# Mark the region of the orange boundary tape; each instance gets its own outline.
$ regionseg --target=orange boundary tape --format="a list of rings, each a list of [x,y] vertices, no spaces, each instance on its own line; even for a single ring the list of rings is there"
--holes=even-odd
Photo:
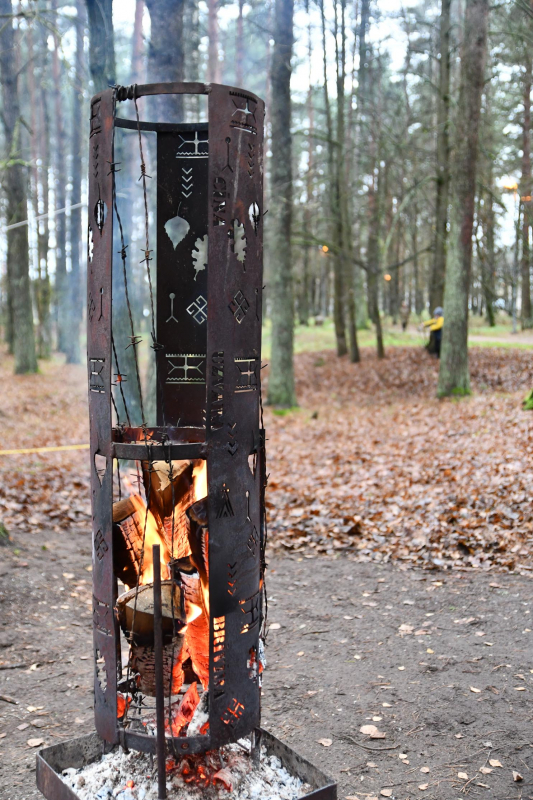
[[[62,451],[75,450],[82,450],[89,449],[89,444],[78,444],[76,445],[72,445],[54,446],[35,448],[14,449],[0,450],[0,456],[5,455],[28,454],[33,454]]]

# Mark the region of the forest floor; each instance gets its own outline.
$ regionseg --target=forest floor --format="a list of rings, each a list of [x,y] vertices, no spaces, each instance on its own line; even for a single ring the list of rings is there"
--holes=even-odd
[[[395,348],[382,363],[367,349],[359,366],[336,358],[331,351],[300,354],[295,361],[300,408],[282,414],[266,409],[269,463],[269,631],[264,691],[263,724],[339,781],[339,797],[453,800],[460,797],[533,798],[531,617],[533,512],[531,508],[531,414],[521,410],[521,399],[533,385],[533,365],[526,349],[481,348],[470,351],[474,395],[462,401],[436,401],[437,364],[418,348]],[[0,551],[0,694],[18,703],[0,698],[0,800],[35,798],[35,749],[92,730],[91,554],[87,451],[0,457],[0,519],[9,537]],[[0,374],[3,390],[0,417],[3,449],[87,442],[85,368],[43,363],[41,376],[12,377],[9,360],[3,358]],[[360,732],[364,725],[375,725],[378,739]]]

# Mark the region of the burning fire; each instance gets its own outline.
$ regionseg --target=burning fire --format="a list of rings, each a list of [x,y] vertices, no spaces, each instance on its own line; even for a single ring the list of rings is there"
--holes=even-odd
[[[141,496],[137,494],[131,494],[131,500],[139,516],[141,525],[144,532],[144,555],[142,565],[142,571],[139,578],[139,584],[142,585],[152,583],[154,575],[153,570],[153,566],[152,549],[153,545],[160,545],[161,549],[161,577],[163,581],[170,577],[167,564],[171,559],[171,555],[165,541],[164,537],[152,512],[147,508]]]

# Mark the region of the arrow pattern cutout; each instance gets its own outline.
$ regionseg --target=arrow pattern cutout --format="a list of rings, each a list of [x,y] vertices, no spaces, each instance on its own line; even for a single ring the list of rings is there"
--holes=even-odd
[[[255,169],[255,145],[252,143],[248,143],[248,150],[249,148],[248,157],[248,173],[250,177],[253,177]]]
[[[228,427],[228,435],[229,439],[227,447],[228,451],[232,457],[238,451],[238,444],[235,440],[235,431],[237,423],[232,423],[234,424],[227,423]]]
[[[237,580],[238,562],[234,562],[233,564],[228,564],[228,592],[230,596],[234,596],[237,588]]]
[[[193,184],[192,167],[187,169],[184,165],[182,168],[182,196],[187,199],[192,194]]]

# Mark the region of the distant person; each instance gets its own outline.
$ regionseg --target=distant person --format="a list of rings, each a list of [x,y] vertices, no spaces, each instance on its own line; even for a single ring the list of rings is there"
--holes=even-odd
[[[423,323],[424,327],[429,327],[430,337],[427,349],[430,354],[440,358],[440,353],[443,327],[444,321],[443,308],[439,306],[434,309],[433,318]]]
[[[405,333],[408,323],[410,314],[410,309],[407,303],[405,301],[401,303],[400,316],[402,329]]]

